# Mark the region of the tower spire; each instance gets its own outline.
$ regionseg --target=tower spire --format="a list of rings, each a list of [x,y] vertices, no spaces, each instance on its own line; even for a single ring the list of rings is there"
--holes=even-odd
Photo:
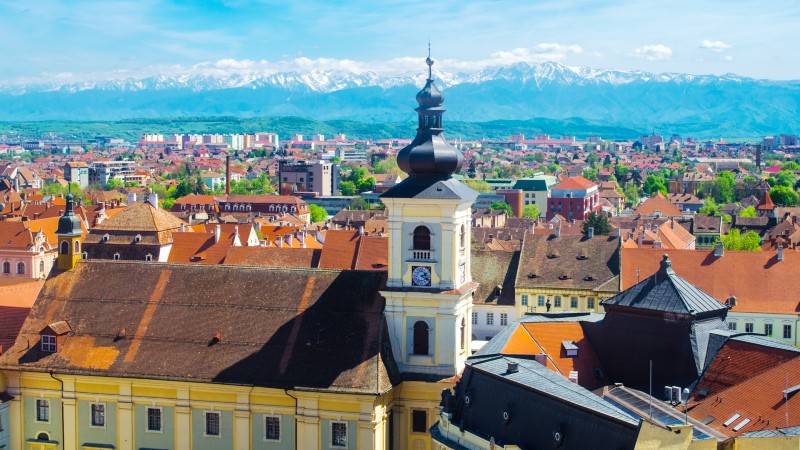
[[[434,64],[434,60],[431,57],[431,52],[430,39],[428,42],[428,56],[426,60],[426,64],[428,65],[429,69],[429,73],[428,80],[432,80],[432,65]]]

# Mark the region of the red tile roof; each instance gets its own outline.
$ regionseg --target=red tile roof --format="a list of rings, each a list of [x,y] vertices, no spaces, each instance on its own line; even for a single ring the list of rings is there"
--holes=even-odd
[[[552,187],[552,190],[564,190],[568,189],[577,190],[586,190],[597,185],[595,183],[581,176],[576,176],[567,179],[564,181]]]
[[[654,215],[657,211],[660,216],[667,217],[674,217],[682,215],[681,211],[660,192],[657,193],[640,205],[634,212],[641,215]]]

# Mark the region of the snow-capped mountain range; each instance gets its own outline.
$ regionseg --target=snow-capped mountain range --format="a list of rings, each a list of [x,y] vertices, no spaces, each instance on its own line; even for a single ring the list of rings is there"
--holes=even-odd
[[[761,80],[733,75],[696,75],[571,67],[553,61],[531,64],[521,63],[466,73],[434,72],[437,83],[445,92],[449,120],[480,121],[542,117],[557,119],[576,117],[603,123],[648,129],[657,128],[666,132],[744,135],[757,133],[797,132],[800,127],[800,81],[779,81]],[[69,83],[56,82],[0,86],[0,121],[58,119],[87,120],[110,120],[135,117],[174,117],[220,115],[245,116],[304,116],[316,119],[347,119],[374,122],[408,120],[413,114],[413,93],[423,85],[427,74],[422,70],[418,73],[387,75],[372,72],[320,71],[269,73],[240,73],[221,76],[201,75],[158,75],[145,78]]]

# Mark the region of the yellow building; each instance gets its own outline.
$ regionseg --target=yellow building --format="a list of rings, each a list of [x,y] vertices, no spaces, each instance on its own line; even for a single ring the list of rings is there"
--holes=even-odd
[[[9,449],[126,449],[432,449],[428,431],[434,421],[442,390],[453,386],[454,376],[463,370],[471,339],[469,318],[476,283],[471,280],[469,223],[471,205],[477,194],[451,177],[463,162],[461,154],[444,140],[442,125],[443,98],[430,77],[418,96],[419,131],[415,140],[398,155],[398,163],[410,176],[382,196],[388,207],[391,242],[388,272],[189,265],[148,261],[78,260],[77,244],[66,227],[72,223],[67,211],[58,238],[68,251],[44,286],[13,347],[0,356],[0,391],[11,398],[0,403],[0,425],[6,425]]]

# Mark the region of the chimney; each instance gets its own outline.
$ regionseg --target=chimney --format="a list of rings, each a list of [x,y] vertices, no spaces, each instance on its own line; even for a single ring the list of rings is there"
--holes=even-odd
[[[638,234],[637,241],[637,245],[640,249],[642,247],[644,232],[644,230],[642,230],[641,233]]]
[[[658,225],[656,225],[658,224],[654,225],[653,230],[654,233],[657,237],[658,233]]]
[[[560,237],[561,235],[561,225],[560,222],[556,228],[555,235],[556,237]]]
[[[158,208],[158,194],[154,193],[150,193],[147,197],[147,202],[151,204],[153,207]]]
[[[506,373],[509,374],[517,373],[518,369],[519,363],[514,361],[508,361],[508,364]]]
[[[715,245],[714,252],[714,256],[717,257],[723,257],[724,253],[724,247],[722,243],[718,241]]]
[[[134,204],[137,200],[137,195],[134,193],[128,193],[127,198],[127,205],[129,206]]]
[[[305,238],[306,234],[305,231],[300,231],[297,236],[300,243],[301,248],[306,248]]]
[[[534,221],[529,228],[530,235],[531,234],[535,234],[535,227],[536,225]]]
[[[226,155],[226,195],[230,196],[230,155]]]
[[[671,227],[674,231],[675,227],[675,219],[673,216],[671,219]]]
[[[784,249],[782,244],[779,244],[778,246],[777,253],[777,260],[779,261],[783,261],[784,259]]]
[[[186,224],[182,223],[181,222],[179,231],[181,232],[185,232],[185,225]]]
[[[293,246],[293,234],[289,233],[291,234],[284,235],[284,239],[290,248],[291,247]]]
[[[588,227],[587,230],[587,237],[590,238],[594,237],[594,228],[592,227]]]
[[[282,248],[283,246],[283,239],[278,235],[276,235],[275,238],[275,243],[278,248]]]
[[[220,241],[221,233],[221,225],[217,224],[214,229],[214,237],[215,243],[218,243]]]
[[[364,226],[360,226],[358,230],[358,234],[361,235],[365,234],[364,233]]]
[[[615,228],[614,234],[616,238],[622,237],[621,236],[621,232],[620,228]]]

